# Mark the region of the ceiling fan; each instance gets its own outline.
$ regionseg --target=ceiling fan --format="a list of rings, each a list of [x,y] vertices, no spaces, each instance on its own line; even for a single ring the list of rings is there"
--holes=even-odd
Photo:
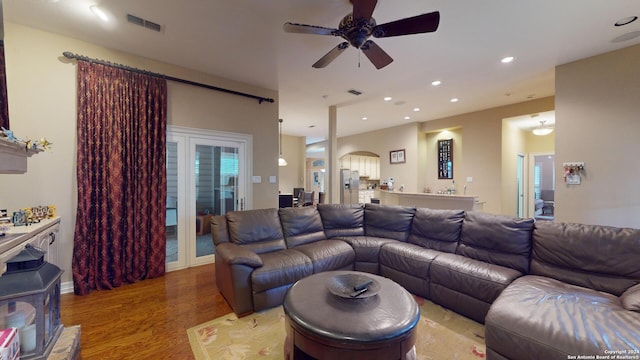
[[[283,27],[285,32],[310,34],[339,36],[346,40],[338,45],[313,64],[313,68],[322,68],[327,66],[351,45],[356,48],[361,50],[378,70],[390,64],[394,60],[388,54],[368,37],[380,38],[432,32],[436,31],[439,25],[440,15],[438,11],[433,12],[402,19],[378,25],[372,15],[378,0],[351,0],[353,11],[342,19],[337,29],[289,22],[285,23]]]

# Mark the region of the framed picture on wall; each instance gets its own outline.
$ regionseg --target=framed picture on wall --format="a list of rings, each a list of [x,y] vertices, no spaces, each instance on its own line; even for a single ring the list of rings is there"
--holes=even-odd
[[[405,163],[406,162],[405,155],[405,149],[400,149],[402,150],[396,150],[390,151],[390,163],[393,164]]]
[[[444,139],[442,140],[438,140],[437,147],[438,145],[438,179],[453,179],[453,139]]]

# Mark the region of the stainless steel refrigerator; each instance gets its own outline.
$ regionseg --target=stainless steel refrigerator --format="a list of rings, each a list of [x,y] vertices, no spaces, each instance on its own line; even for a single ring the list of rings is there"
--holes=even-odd
[[[358,171],[353,171],[349,169],[340,169],[340,182],[341,186],[340,195],[340,200],[341,204],[359,204],[359,175]]]

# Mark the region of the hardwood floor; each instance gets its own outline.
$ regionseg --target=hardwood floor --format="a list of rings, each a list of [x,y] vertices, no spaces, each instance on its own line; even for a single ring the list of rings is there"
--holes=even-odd
[[[162,277],[124,286],[110,291],[97,291],[85,296],[77,296],[73,294],[65,294],[61,296],[61,321],[64,326],[81,325],[81,359],[194,359],[188,340],[186,329],[231,312],[231,309],[217,289],[215,282],[214,263],[188,269],[171,272]]]

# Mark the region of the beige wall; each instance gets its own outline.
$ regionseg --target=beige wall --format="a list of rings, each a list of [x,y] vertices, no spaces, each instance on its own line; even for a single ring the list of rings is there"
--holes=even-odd
[[[624,49],[562,65],[556,68],[556,173],[555,212],[557,220],[640,228],[640,169],[638,157],[640,153],[640,44]],[[585,170],[581,185],[565,185],[562,174],[562,162],[585,161]]]
[[[349,153],[359,151],[370,151],[381,156],[381,180],[393,176],[396,180],[396,189],[403,183],[407,192],[422,192],[425,186],[431,187],[434,191],[450,185],[449,181],[437,179],[436,140],[442,138],[454,138],[454,177],[458,191],[462,192],[466,184],[468,195],[477,195],[483,203],[484,212],[503,213],[503,190],[502,160],[503,156],[502,137],[503,119],[516,116],[554,110],[554,97],[539,99],[420,123],[416,123],[345,137],[338,138],[338,158]],[[400,165],[390,165],[388,151],[407,148],[407,163]],[[504,200],[515,203],[515,194],[511,200]],[[466,182],[467,177],[471,177],[473,182]],[[513,156],[522,150],[520,146]]]
[[[253,168],[248,175],[262,175],[262,184],[253,184],[253,208],[276,207],[278,185],[268,183],[268,177],[278,175],[278,104],[276,91],[258,88],[110,50],[87,43],[10,23],[5,23],[7,77],[11,126],[17,136],[35,139],[45,137],[54,144],[52,150],[29,158],[27,175],[0,175],[0,207],[12,210],[28,206],[53,204],[62,218],[61,225],[59,259],[64,271],[62,282],[71,281],[71,259],[76,207],[75,153],[76,149],[76,66],[62,56],[62,51],[68,51],[196,81],[276,99],[275,103],[258,104],[255,100],[169,82],[168,110],[169,124],[175,125],[242,133],[253,134]]]
[[[421,154],[425,161],[425,170],[426,176],[424,181],[416,192],[422,192],[425,188],[429,188],[433,193],[450,188],[453,185],[451,180],[438,178],[438,152],[437,141],[444,139],[453,139],[453,181],[455,181],[456,189],[459,194],[463,194],[466,179],[463,174],[459,169],[463,169],[463,128],[456,128],[454,129],[426,133],[426,146]],[[468,185],[467,192],[468,195],[474,195],[470,190]]]
[[[305,137],[282,135],[282,147],[283,157],[287,160],[288,165],[283,167],[279,167],[278,171],[279,175],[279,191],[284,194],[288,194],[292,193],[294,187],[305,187],[305,170],[306,158],[305,154],[306,146],[306,141]]]
[[[517,172],[518,156],[526,157],[526,135],[524,131],[507,121],[503,121],[502,132],[502,152],[501,156],[502,162],[501,176],[502,188],[502,214],[513,216],[517,216],[517,197],[518,193]],[[523,183],[525,183],[527,178],[528,172],[523,164]],[[527,195],[523,199],[525,210],[527,207]],[[525,165],[527,163],[526,158],[522,158]]]
[[[417,122],[405,125],[369,132],[357,135],[349,136],[338,138],[337,158],[339,159],[345,155],[354,152],[364,151],[373,153],[380,156],[380,182],[390,177],[394,177],[395,181],[394,185],[397,190],[403,184],[406,192],[415,192],[418,187],[418,177],[417,170],[419,166],[419,161],[420,155],[418,151],[418,143],[419,135]],[[390,164],[389,151],[405,149],[405,155],[406,163],[400,164]],[[339,202],[339,189],[335,189],[333,196],[334,202]],[[339,177],[339,163],[333,172]],[[422,190],[422,184],[419,189]]]
[[[464,135],[462,141],[462,151],[463,156],[459,166],[455,164],[454,175],[458,189],[467,184],[467,193],[478,196],[480,201],[485,202],[483,207],[485,212],[503,214],[503,197],[502,158],[503,154],[502,145],[502,119],[527,114],[554,110],[554,97],[549,97],[510,105],[499,107],[421,123],[420,131],[427,132],[461,127]],[[466,183],[467,177],[473,177],[473,183]]]

